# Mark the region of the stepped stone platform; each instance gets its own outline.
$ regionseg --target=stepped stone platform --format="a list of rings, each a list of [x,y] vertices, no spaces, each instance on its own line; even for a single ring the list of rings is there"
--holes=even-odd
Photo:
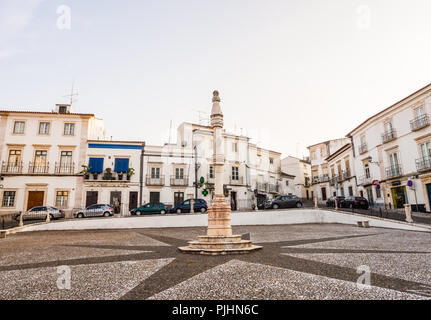
[[[246,254],[258,250],[262,249],[262,246],[253,245],[251,240],[243,240],[241,235],[234,235],[230,236],[198,236],[198,240],[188,242],[188,246],[178,248],[181,252],[186,253],[192,253],[206,255],[215,255],[238,254]]]

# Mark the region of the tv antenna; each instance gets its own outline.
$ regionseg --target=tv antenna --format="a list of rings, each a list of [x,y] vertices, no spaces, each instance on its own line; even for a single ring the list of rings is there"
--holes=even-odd
[[[74,83],[72,84],[71,93],[68,95],[66,95],[62,97],[66,97],[70,98],[69,104],[70,104],[71,107],[74,101],[75,103],[77,100],[78,99],[73,99],[79,95],[79,94],[77,91],[75,94],[74,87]]]
[[[196,110],[194,111],[198,113],[198,124],[200,125],[209,126],[209,116],[208,112],[200,110]]]

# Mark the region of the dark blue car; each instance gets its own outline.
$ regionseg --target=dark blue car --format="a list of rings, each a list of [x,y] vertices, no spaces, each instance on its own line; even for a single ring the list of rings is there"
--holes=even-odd
[[[190,209],[191,209],[190,203],[191,199],[189,199],[180,204],[175,205],[170,211],[171,213],[175,213],[179,214],[184,213],[190,213]],[[205,213],[208,209],[206,201],[202,199],[194,199],[194,211],[197,212]]]

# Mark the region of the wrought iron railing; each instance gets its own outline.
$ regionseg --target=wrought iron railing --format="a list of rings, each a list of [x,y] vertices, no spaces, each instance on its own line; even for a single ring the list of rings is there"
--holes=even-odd
[[[382,135],[382,142],[385,143],[389,142],[395,139],[396,139],[396,130],[389,130],[391,131],[384,132]]]
[[[17,162],[2,162],[1,172],[4,173],[21,174],[23,170],[23,162],[21,161]]]
[[[429,125],[430,125],[430,121],[429,116],[428,114],[424,114],[424,115],[417,117],[414,119],[410,121],[411,130],[414,131],[420,130],[421,129]]]
[[[358,185],[371,185],[373,180],[372,178],[365,175],[364,176],[360,176],[358,179]]]
[[[280,188],[279,184],[270,184],[272,183],[268,184],[269,192],[272,193],[279,193]]]
[[[431,169],[431,158],[429,157],[421,157],[423,158],[416,159],[416,166],[418,171],[422,171],[426,170]]]
[[[400,164],[396,164],[385,168],[386,176],[388,179],[398,177],[402,175],[402,168]]]
[[[231,186],[232,185],[243,185],[243,182],[244,180],[242,176],[234,176],[236,177],[230,176],[229,181]]]
[[[147,175],[146,178],[146,185],[157,186],[164,186],[165,184],[165,178],[163,175],[159,176],[155,176]]]
[[[75,170],[75,163],[69,164],[60,164],[56,163],[55,166],[55,173],[58,174],[73,174]]]
[[[364,143],[360,145],[359,148],[359,154],[363,154],[367,152],[368,150],[368,148],[367,143]]]
[[[29,168],[28,172],[34,174],[45,174],[49,173],[49,162],[48,162],[44,164],[37,164],[33,162],[30,162],[29,164]]]
[[[170,179],[170,185],[173,186],[187,186],[188,184],[188,177],[186,176],[178,176],[173,175]]]

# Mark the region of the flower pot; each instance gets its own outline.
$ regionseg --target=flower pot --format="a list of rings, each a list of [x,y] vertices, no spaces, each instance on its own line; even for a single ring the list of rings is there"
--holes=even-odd
[[[96,180],[98,179],[98,173],[93,173],[93,179]]]
[[[85,180],[89,180],[90,176],[89,174],[85,174],[84,177]]]
[[[118,173],[118,180],[123,180],[123,174],[122,173]]]

